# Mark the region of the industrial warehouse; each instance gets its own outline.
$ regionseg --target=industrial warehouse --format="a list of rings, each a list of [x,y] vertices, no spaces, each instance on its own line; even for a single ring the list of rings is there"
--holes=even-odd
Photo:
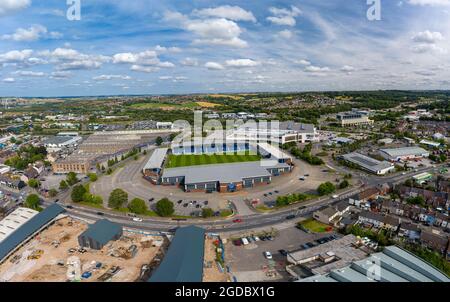
[[[145,178],[154,184],[163,185],[180,186],[185,192],[234,192],[260,185],[271,183],[273,176],[277,176],[291,172],[293,168],[291,157],[275,146],[265,143],[253,145],[246,143],[240,144],[223,144],[211,146],[207,145],[177,146],[174,154],[173,149],[161,148],[155,150],[143,169],[143,173]],[[231,157],[237,154],[251,150],[258,154],[257,160],[253,161],[244,161],[225,163],[218,163],[191,165],[175,167],[165,167],[167,156],[187,156],[191,155],[204,156],[215,154],[215,151],[223,152],[224,151],[230,151],[226,154]]]

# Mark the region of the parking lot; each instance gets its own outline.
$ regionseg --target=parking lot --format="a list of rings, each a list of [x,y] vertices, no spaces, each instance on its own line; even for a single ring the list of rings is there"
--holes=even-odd
[[[270,229],[254,233],[243,233],[239,236],[232,236],[225,248],[226,252],[226,264],[229,265],[232,273],[238,280],[243,282],[264,281],[288,281],[290,277],[285,270],[286,264],[286,257],[282,253],[305,248],[302,245],[333,234],[334,233],[311,234],[303,231],[294,227],[290,227],[279,230]],[[239,238],[255,235],[260,237],[264,237],[264,233],[273,234],[273,240],[256,241],[250,240],[249,244],[237,246],[233,241]],[[270,252],[273,259],[267,259],[264,252]]]

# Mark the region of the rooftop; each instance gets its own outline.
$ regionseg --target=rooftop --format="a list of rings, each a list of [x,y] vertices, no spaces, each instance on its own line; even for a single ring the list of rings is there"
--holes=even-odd
[[[380,150],[380,151],[385,153],[391,157],[403,156],[410,155],[416,155],[418,156],[429,153],[426,150],[420,147],[403,147],[399,148],[381,149]]]
[[[122,230],[122,226],[106,219],[102,219],[89,226],[89,228],[84,232],[80,236],[92,238],[92,239],[101,244],[104,245],[106,244]]]
[[[176,232],[165,257],[160,265],[148,281],[151,282],[202,282],[203,276],[203,271],[205,230],[195,226],[189,226],[187,227],[179,228]]]
[[[426,262],[414,255],[396,246],[390,246],[385,248],[381,253],[376,253],[365,259],[353,262],[348,266],[341,269],[334,270],[326,275],[318,275],[299,280],[299,282],[374,282],[378,281],[381,282],[450,282],[450,279],[441,272]]]
[[[19,228],[33,217],[40,212],[27,208],[18,208],[15,210],[1,221],[0,222],[0,242],[1,242],[12,233]]]
[[[160,148],[155,150],[144,167],[144,170],[151,169],[161,169],[165,158],[167,154],[168,150],[168,148]]]
[[[281,163],[275,163],[271,161],[262,160],[262,161],[235,163],[223,164],[205,165],[185,167],[165,169],[162,178],[175,177],[185,177],[185,184],[200,183],[213,182],[218,181],[224,183],[240,182],[244,179],[258,177],[270,177],[271,173],[266,169],[273,168],[288,168],[289,165]]]
[[[368,170],[375,172],[382,170],[387,169],[392,167],[392,164],[386,161],[379,161],[373,158],[363,155],[359,153],[354,152],[352,153],[346,154],[342,156],[344,159],[348,161],[358,165]]]

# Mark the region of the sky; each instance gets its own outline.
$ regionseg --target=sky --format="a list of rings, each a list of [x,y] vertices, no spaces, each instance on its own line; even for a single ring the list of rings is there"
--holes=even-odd
[[[450,0],[380,0],[380,20],[368,20],[367,11],[373,6],[366,3],[379,0],[264,0],[228,1],[216,0],[158,0],[80,0],[80,20],[69,20],[66,13],[70,7],[65,0],[0,0],[0,96],[37,97],[101,95],[212,93],[323,91],[350,90],[405,89],[423,90],[450,88]]]

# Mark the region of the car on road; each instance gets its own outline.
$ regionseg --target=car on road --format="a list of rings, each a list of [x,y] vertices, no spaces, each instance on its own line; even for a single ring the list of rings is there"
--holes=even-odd
[[[60,202],[59,201],[59,199],[57,199],[53,202],[56,203]]]
[[[305,174],[304,177],[309,177],[311,175],[309,174]]]
[[[104,213],[100,212],[95,213],[99,216],[104,216]]]
[[[295,219],[297,217],[293,214],[291,215],[286,216],[286,219],[289,220]]]
[[[270,252],[266,251],[264,253],[265,258],[270,260],[273,259],[272,254]]]
[[[274,193],[276,194],[281,193],[277,190],[275,190]]]
[[[280,252],[279,253],[283,256],[287,256],[288,252],[286,250],[282,249],[278,251]]]
[[[155,199],[156,198],[151,198],[150,197],[149,202],[153,202]]]
[[[132,220],[135,222],[142,222],[143,220],[143,219],[138,217],[134,217]]]
[[[73,209],[73,206],[69,205],[67,205],[66,208],[71,209]]]
[[[209,201],[204,201],[204,204],[207,205],[209,204]]]
[[[334,199],[338,199],[339,197],[339,195],[333,195],[332,198]]]
[[[235,219],[234,218],[233,223],[241,223],[244,221],[241,219]]]
[[[184,201],[182,200],[178,200],[178,202],[176,203],[180,204]]]
[[[305,181],[305,178],[304,177],[300,177],[299,180],[301,181]]]

